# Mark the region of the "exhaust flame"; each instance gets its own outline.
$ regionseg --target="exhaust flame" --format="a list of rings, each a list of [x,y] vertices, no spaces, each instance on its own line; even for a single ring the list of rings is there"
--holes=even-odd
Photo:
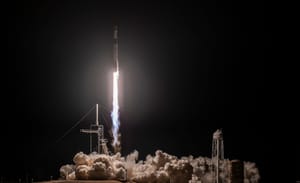
[[[119,76],[119,72],[117,69],[117,71],[113,73],[113,109],[111,113],[112,120],[113,124],[112,128],[113,136],[113,140],[112,145],[115,147],[120,144],[118,137],[119,127],[120,123],[119,118],[119,109],[118,92],[118,84]]]

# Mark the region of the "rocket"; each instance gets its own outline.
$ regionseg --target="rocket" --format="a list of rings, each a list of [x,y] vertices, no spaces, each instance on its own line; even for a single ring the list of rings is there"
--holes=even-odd
[[[114,28],[114,32],[113,37],[114,41],[113,58],[115,70],[113,73],[113,109],[111,113],[112,120],[113,124],[112,128],[113,136],[114,139],[112,144],[114,147],[116,152],[119,151],[119,147],[120,143],[119,138],[119,127],[120,123],[119,118],[119,111],[118,92],[118,88],[119,72],[118,53],[118,28],[116,25]]]
[[[114,42],[113,57],[114,63],[114,67],[116,70],[114,71],[118,72],[119,70],[118,54],[118,26],[114,26],[114,32],[113,36]]]

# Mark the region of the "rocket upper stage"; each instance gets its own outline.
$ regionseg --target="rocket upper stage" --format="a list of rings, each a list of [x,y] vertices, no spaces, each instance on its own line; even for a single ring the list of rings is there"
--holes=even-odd
[[[114,49],[113,53],[114,67],[118,73],[119,69],[118,56],[118,26],[115,26],[114,29],[113,40],[114,38]]]

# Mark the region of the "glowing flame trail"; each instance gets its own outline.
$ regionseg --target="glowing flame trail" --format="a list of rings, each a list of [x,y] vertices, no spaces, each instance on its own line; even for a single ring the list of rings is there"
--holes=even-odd
[[[117,69],[117,71],[113,73],[113,109],[111,113],[112,120],[113,124],[113,130],[112,128],[113,134],[113,141],[112,145],[115,147],[120,144],[118,137],[119,125],[120,125],[119,116],[119,110],[118,93],[118,84],[119,76],[119,72]]]

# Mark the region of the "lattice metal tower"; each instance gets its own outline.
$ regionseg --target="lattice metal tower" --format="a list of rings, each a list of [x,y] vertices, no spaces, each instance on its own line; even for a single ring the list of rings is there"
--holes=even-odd
[[[220,178],[220,162],[224,162],[224,150],[223,135],[222,130],[218,129],[217,131],[213,133],[212,151],[212,169],[213,179],[213,183],[221,183],[222,181]]]
[[[94,125],[92,124],[90,128],[91,129],[81,129],[80,132],[85,133],[87,133],[91,135],[93,134],[97,134],[97,152],[100,154],[109,154],[107,146],[107,141],[104,137],[104,126],[99,124],[98,115],[98,104],[96,104],[96,124]],[[90,135],[90,151],[92,151],[92,139]],[[97,129],[92,129],[92,128],[96,128]]]

